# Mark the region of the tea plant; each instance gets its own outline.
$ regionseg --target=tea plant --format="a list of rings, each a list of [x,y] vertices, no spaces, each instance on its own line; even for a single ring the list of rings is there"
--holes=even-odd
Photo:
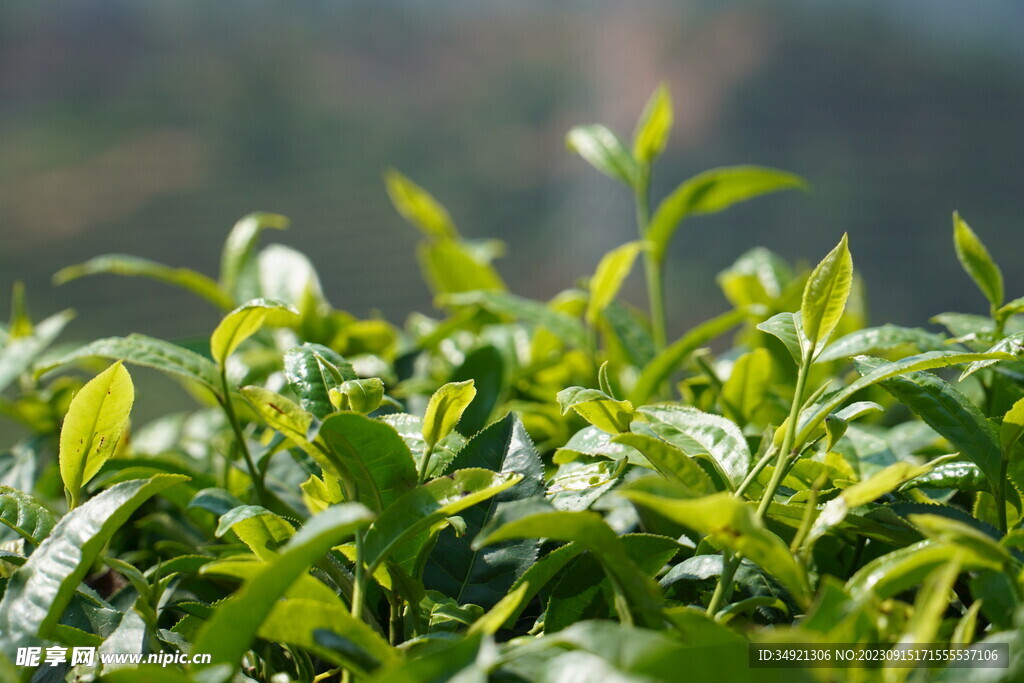
[[[1024,393],[1024,298],[1005,302],[1002,274],[977,235],[954,214],[955,253],[989,304],[989,316],[944,312],[933,319],[946,333],[889,325],[869,328],[847,236],[810,272],[796,272],[777,255],[753,248],[718,277],[731,309],[667,343],[662,274],[670,240],[681,223],[766,193],[805,186],[796,175],[750,166],[715,169],[685,181],[652,209],[649,181],[672,127],[672,99],[660,87],[646,106],[629,147],[602,125],[573,128],[568,146],[600,171],[625,185],[635,202],[639,239],[610,251],[585,281],[541,302],[510,294],[493,263],[496,244],[465,240],[440,202],[396,170],[384,177],[393,205],[422,235],[417,256],[439,314],[410,316],[401,330],[380,319],[359,319],[329,304],[309,259],[284,245],[259,246],[263,232],[288,228],[282,216],[254,213],[235,224],[224,245],[219,278],[123,255],[103,256],[57,273],[58,283],[96,274],[142,275],[185,288],[225,313],[207,339],[177,343],[136,334],[51,349],[71,313],[32,322],[16,287],[10,322],[0,331],[0,407],[31,434],[1,455],[0,677],[13,680],[299,681],[543,680],[701,680],[1018,680],[1020,663]],[[1010,668],[749,668],[748,643],[1010,643]],[[198,407],[134,428],[132,365],[156,368],[182,383]],[[62,647],[172,656],[174,665],[70,661]],[[643,261],[649,305],[643,312],[617,299],[637,258]],[[33,670],[26,647],[54,659]]]

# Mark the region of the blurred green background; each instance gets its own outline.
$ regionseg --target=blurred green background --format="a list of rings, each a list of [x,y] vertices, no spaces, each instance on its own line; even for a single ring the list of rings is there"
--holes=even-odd
[[[813,191],[772,196],[684,225],[674,242],[667,280],[672,335],[726,307],[713,277],[746,249],[761,244],[794,261],[815,262],[848,230],[856,266],[865,276],[872,320],[919,325],[945,309],[985,313],[984,301],[960,270],[952,248],[950,214],[957,208],[990,247],[1005,272],[1008,297],[1023,295],[1024,4],[1011,0],[979,4],[940,0],[812,2],[657,1],[481,2],[436,0],[321,2],[72,0],[60,3],[0,2],[0,291],[22,279],[35,317],[73,306],[80,314],[63,338],[80,340],[135,331],[171,338],[209,333],[219,316],[211,307],[177,290],[141,280],[101,276],[54,288],[49,280],[59,268],[107,252],[130,253],[216,275],[221,242],[236,218],[257,209],[291,216],[292,229],[271,238],[309,252],[332,304],[361,316],[377,310],[399,324],[408,312],[432,306],[413,259],[417,234],[390,209],[380,176],[385,167],[398,168],[441,198],[468,237],[500,237],[509,247],[498,267],[517,293],[546,299],[592,269],[603,252],[636,236],[627,192],[565,151],[564,134],[572,124],[602,122],[627,136],[648,94],[662,79],[672,84],[677,127],[655,174],[656,198],[686,177],[711,166],[744,163],[772,165],[807,177]],[[642,283],[635,273],[625,297],[643,302]]]

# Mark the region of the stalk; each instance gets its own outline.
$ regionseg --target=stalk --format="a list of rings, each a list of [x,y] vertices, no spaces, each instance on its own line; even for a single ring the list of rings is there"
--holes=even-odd
[[[1001,459],[999,480],[996,495],[997,512],[1000,532],[1005,536],[1008,529],[1008,523],[1006,509],[1007,476],[1008,472],[1009,453],[1004,453]]]
[[[776,463],[776,467],[769,485],[764,491],[757,510],[757,518],[763,520],[771,501],[783,479],[793,449],[798,427],[797,423],[803,399],[812,358],[810,351],[805,351],[798,373],[796,387],[782,445],[779,451]]]
[[[257,494],[257,498],[262,506],[267,507],[267,495],[262,475],[256,467],[230,398],[230,390],[226,374],[226,370],[221,368],[221,378],[224,396],[221,403],[235,436],[236,443],[242,454]]]
[[[423,459],[420,465],[418,476],[418,484],[422,485],[426,480],[429,463],[435,449],[435,445],[428,445],[424,453]]]
[[[742,558],[738,554],[734,555],[726,549],[723,549],[723,570],[712,597],[707,608],[706,614],[713,618],[721,608],[722,604],[731,597],[733,586],[733,580]]]
[[[359,619],[362,613],[365,596],[365,591],[366,573],[364,565],[364,535],[362,531],[356,532],[356,550],[355,575],[351,609],[351,614],[354,618]]]
[[[644,270],[649,303],[649,313],[652,337],[656,352],[664,349],[666,345],[666,320],[663,295],[662,264],[655,261],[649,250],[644,250]],[[641,169],[635,191],[636,222],[640,240],[646,239],[650,220],[650,168],[644,165]]]

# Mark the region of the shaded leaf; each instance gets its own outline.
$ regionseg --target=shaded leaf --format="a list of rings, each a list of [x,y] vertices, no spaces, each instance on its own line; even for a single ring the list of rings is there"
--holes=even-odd
[[[521,421],[512,413],[469,439],[451,466],[457,470],[474,467],[505,474],[522,474],[521,481],[484,502],[465,510],[460,514],[466,526],[458,536],[450,528],[441,533],[424,571],[424,581],[428,588],[436,589],[451,597],[459,604],[470,603],[489,608],[505,596],[514,583],[536,561],[538,545],[535,539],[511,541],[481,551],[473,548],[471,542],[493,516],[498,504],[538,497],[544,494],[544,466]]]
[[[23,565],[9,579],[0,607],[0,652],[13,662],[18,647],[38,646],[49,637],[79,585],[108,541],[138,507],[152,496],[173,485],[187,481],[187,477],[179,475],[158,475],[146,480],[134,480],[113,486],[65,515]]]

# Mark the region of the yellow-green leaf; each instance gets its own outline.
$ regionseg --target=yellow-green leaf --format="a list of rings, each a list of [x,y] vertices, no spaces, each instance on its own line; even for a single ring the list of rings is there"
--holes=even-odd
[[[806,605],[809,593],[806,576],[782,539],[767,529],[756,516],[752,508],[728,492],[687,500],[670,499],[637,490],[622,491],[624,497],[669,519],[710,537],[717,543],[754,562],[770,573],[792,593],[794,598]]]
[[[957,256],[964,269],[974,281],[993,307],[1000,308],[1004,297],[1004,289],[1002,273],[991,257],[987,249],[970,227],[960,216],[958,212],[954,212],[953,216],[954,230],[954,240]]]
[[[616,399],[599,390],[580,387],[570,387],[559,392],[556,397],[563,415],[571,409],[575,410],[586,421],[602,430],[611,434],[627,433],[634,414],[633,404],[629,401]]]
[[[279,302],[263,299],[255,299],[240,306],[229,313],[216,328],[211,337],[211,354],[215,361],[222,366],[226,360],[237,348],[241,343],[261,329],[266,324],[279,326],[293,324],[298,321],[298,313],[293,307]]]
[[[845,233],[839,243],[817,266],[812,273],[805,287],[801,306],[802,324],[805,335],[812,349],[823,347],[829,336],[841,319],[852,287],[853,275],[852,259],[848,246],[848,239]]]
[[[1001,448],[1003,453],[1004,458],[1008,457],[1011,450],[1024,433],[1024,399],[1019,399],[1005,415],[1002,422],[1000,433]]]
[[[119,360],[86,384],[76,395],[70,404],[60,433],[59,463],[61,476],[70,499],[71,508],[78,506],[82,488],[111,456],[126,426],[134,399],[134,389],[131,377]]]
[[[645,164],[650,164],[664,151],[673,123],[673,108],[669,86],[665,83],[661,83],[649,99],[639,120],[634,134],[633,155],[638,162]]]
[[[398,171],[391,169],[385,175],[387,191],[393,205],[400,215],[419,229],[427,236],[433,238],[455,238],[459,235],[448,212],[432,195]]]
[[[605,308],[612,303],[633,266],[636,258],[643,247],[642,242],[635,241],[623,245],[607,253],[601,260],[590,282],[590,297],[586,313],[586,319],[589,325],[594,325]]]
[[[635,159],[611,130],[601,125],[588,125],[573,127],[567,135],[566,142],[569,149],[576,152],[589,163],[604,174],[623,183],[632,188],[636,185],[639,174],[639,170]]]
[[[437,390],[430,398],[423,421],[422,434],[427,445],[431,447],[451,433],[461,418],[463,413],[476,395],[476,390],[472,379],[461,382],[448,383]]]

